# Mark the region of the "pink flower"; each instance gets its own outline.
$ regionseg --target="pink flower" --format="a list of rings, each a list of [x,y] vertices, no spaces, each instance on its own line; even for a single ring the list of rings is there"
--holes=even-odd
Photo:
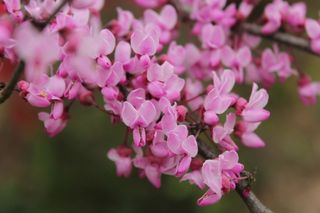
[[[260,124],[259,122],[253,123],[246,122],[242,121],[243,122],[239,122],[236,126],[236,135],[240,137],[242,143],[246,146],[252,148],[260,148],[265,147],[265,144],[263,140],[255,133],[254,132]]]
[[[57,35],[53,34],[43,33],[38,32],[30,23],[24,23],[18,27],[15,34],[16,42],[16,50],[19,57],[26,62],[26,77],[28,81],[36,81],[40,78],[42,74],[46,72],[49,66],[54,62],[59,59],[59,49]]]
[[[155,54],[159,46],[159,42],[160,34],[159,29],[156,25],[152,24],[149,24],[142,28],[135,29],[131,37],[131,46],[133,50],[136,54],[144,55],[148,55],[151,56]]]
[[[185,82],[184,80],[179,77],[175,74],[174,73],[174,68],[170,63],[166,62],[165,63],[160,66],[161,65],[155,64],[151,65],[148,70],[147,74],[147,78],[149,82],[148,86],[148,90],[152,96],[157,97],[155,98],[160,98],[164,96],[168,98],[171,102],[180,98],[180,93],[184,86]]]
[[[19,22],[23,20],[23,14],[21,10],[21,1],[19,0],[3,0],[9,13]]]
[[[63,96],[66,89],[66,85],[64,80],[60,77],[55,75],[56,76],[50,77],[44,76],[39,84],[30,83],[26,89],[25,87],[26,97],[27,101],[32,105],[38,107],[48,107],[51,103],[56,101],[60,101]]]
[[[279,52],[278,46],[274,46],[273,51],[270,49],[265,49],[262,54],[261,61],[261,66],[264,72],[277,73],[281,80],[283,81],[292,75],[296,75],[297,73],[291,66],[291,61],[290,57],[287,53],[283,52]]]
[[[262,89],[258,90],[258,86],[254,83],[249,101],[244,107],[243,111],[241,113],[241,117],[242,115],[244,121],[251,122],[260,122],[265,120],[269,118],[270,114],[270,112],[264,109],[263,109],[266,105],[268,101],[269,96],[265,89]]]
[[[313,51],[319,54],[320,54],[320,23],[318,21],[311,19],[307,19],[305,25],[306,31],[308,35],[311,40],[311,47]]]
[[[196,156],[198,152],[198,148],[196,140],[194,136],[192,135],[188,136],[188,130],[186,126],[184,125],[179,125],[173,130],[168,133],[168,138],[167,143],[169,150],[173,153],[177,155],[184,155],[179,164],[177,168],[177,170],[176,175],[179,176],[187,171],[190,165],[191,161],[192,158]]]
[[[123,146],[119,146],[119,147],[115,149],[115,148],[109,150],[107,154],[107,157],[111,160],[115,162],[117,172],[117,176],[129,177],[131,173],[132,167],[132,160],[130,157],[132,151],[130,148]]]
[[[169,31],[173,29],[177,23],[178,17],[177,18],[177,13],[175,9],[172,5],[165,5],[162,9],[159,14],[154,11],[150,9],[145,11],[144,14],[144,19],[146,23],[152,23],[158,25],[161,29]]]
[[[243,169],[242,165],[238,163],[238,154],[234,151],[227,151],[222,154],[220,154],[218,158],[213,160],[206,160],[203,165],[202,170],[201,170],[204,182],[210,189],[198,200],[198,205],[203,206],[213,204],[220,200],[223,194],[222,188],[223,190],[228,191],[231,189],[235,189],[236,183],[238,182],[237,178],[239,177],[240,173]]]
[[[225,112],[227,110],[234,100],[233,96],[230,93],[235,83],[235,78],[233,72],[229,70],[225,70],[222,74],[220,78],[218,76],[214,71],[213,76],[213,80],[214,82],[213,89],[209,92],[204,101],[204,106],[205,110],[204,117],[204,121],[209,124],[214,124],[218,122],[218,118],[216,114],[221,114]]]
[[[293,4],[288,7],[286,13],[284,14],[284,18],[287,23],[294,27],[304,27],[305,22],[306,18],[306,11],[307,13],[306,4],[303,2],[298,2]]]
[[[238,149],[237,145],[235,144],[230,136],[233,131],[234,131],[234,127],[236,122],[236,115],[233,113],[229,113],[226,118],[226,120],[224,126],[218,125],[212,128],[212,135],[213,141],[219,145],[223,150],[227,150],[231,151],[232,150],[237,151]]]
[[[320,82],[311,82],[311,80],[309,76],[304,75],[300,77],[298,84],[298,90],[299,96],[302,102],[306,105],[311,105],[316,104],[318,94],[319,96],[320,94]]]
[[[220,48],[225,44],[226,40],[225,32],[224,31],[222,27],[218,25],[207,24],[203,26],[201,33],[201,37],[202,43],[204,47],[215,48]]]
[[[38,115],[39,119],[44,122],[44,124],[47,134],[51,137],[53,137],[61,132],[65,127],[67,123],[68,117],[69,117],[67,112],[65,110],[64,112],[63,103],[61,102],[59,102],[54,105],[51,113],[40,112]]]
[[[130,29],[134,20],[134,16],[133,15],[130,11],[121,9],[122,8],[117,8],[118,18],[118,19],[112,22],[111,23],[112,32],[116,35],[121,37],[127,35],[130,31]]]
[[[170,43],[168,51],[166,60],[170,63],[175,67],[175,72],[176,74],[180,74],[185,70],[186,54],[187,54],[186,50],[183,46],[179,45],[178,46],[175,41]]]
[[[285,12],[288,6],[289,6],[287,2],[285,2],[282,0],[274,0],[273,2],[267,5],[264,11],[264,15],[267,21],[263,27],[262,30],[262,32],[266,34],[270,34],[276,31],[280,28],[282,19]]]
[[[243,69],[249,65],[252,59],[252,57],[250,49],[246,46],[244,46],[237,50],[232,49],[230,46],[226,46],[222,51],[222,56],[221,56],[223,64],[229,68],[230,68],[235,71],[236,77],[237,82],[242,82],[244,77],[243,74]]]
[[[131,101],[128,96],[129,101],[125,101],[123,104],[121,112],[121,117],[123,122],[129,127],[133,129],[134,142],[136,146],[144,146],[146,142],[145,140],[146,138],[145,128],[149,126],[155,119],[157,115],[156,109],[153,103],[149,101],[133,98]],[[131,92],[131,94],[138,91],[139,90],[134,90],[136,91]]]

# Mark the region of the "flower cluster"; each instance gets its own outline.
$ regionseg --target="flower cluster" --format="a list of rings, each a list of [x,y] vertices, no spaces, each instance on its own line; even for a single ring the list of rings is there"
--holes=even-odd
[[[122,122],[133,137],[132,145],[127,141],[115,148],[109,150],[107,157],[115,162],[118,176],[128,177],[134,167],[156,187],[160,187],[162,174],[174,176],[183,181],[187,180],[201,189],[207,188],[207,192],[197,201],[200,206],[216,203],[227,192],[235,189],[244,167],[239,161],[237,151],[239,142],[248,147],[255,148],[265,147],[265,143],[255,132],[258,126],[271,115],[265,108],[268,101],[268,92],[255,83],[261,83],[265,87],[271,87],[276,81],[276,76],[282,82],[291,76],[299,75],[299,94],[306,104],[315,102],[316,95],[320,94],[320,83],[312,83],[310,79],[293,68],[291,55],[280,50],[277,46],[258,51],[260,39],[243,32],[234,33],[234,28],[247,19],[255,5],[254,1],[244,0],[238,7],[235,3],[227,4],[227,0],[180,0],[183,11],[177,11],[178,7],[170,1],[162,0],[134,0],[137,4],[146,8],[141,18],[136,18],[131,11],[118,8],[116,18],[103,25],[99,16],[104,4],[104,0],[74,0],[66,4],[41,32],[35,23],[44,23],[63,1],[46,0],[42,1],[30,0],[26,6],[18,0],[4,0],[6,11],[0,20],[0,50],[3,56],[14,62],[23,60],[25,64],[25,80],[18,82],[17,89],[23,98],[33,106],[41,108],[51,108],[50,112],[39,112],[39,119],[44,122],[45,129],[50,136],[55,136],[65,128],[69,118],[68,113],[73,102],[78,101],[83,105],[96,107],[109,114],[113,122]],[[305,4],[295,4],[291,6],[282,0],[276,0],[266,7],[263,33],[272,33],[279,29],[283,22],[298,30],[305,25]],[[178,43],[179,26],[183,21],[179,15],[184,11],[189,11],[188,18],[194,24],[189,35],[198,38],[200,45],[190,42],[183,44]],[[220,154],[212,159],[206,159],[200,155],[199,146],[204,142],[214,146]],[[314,21],[309,21],[307,25],[308,34],[312,40],[313,47],[317,47],[320,25]],[[234,92],[234,85],[253,82],[251,96],[247,99]],[[102,109],[95,100],[98,94],[105,101]],[[159,12],[152,9],[161,6]],[[201,136],[207,136],[208,141],[203,140]]]

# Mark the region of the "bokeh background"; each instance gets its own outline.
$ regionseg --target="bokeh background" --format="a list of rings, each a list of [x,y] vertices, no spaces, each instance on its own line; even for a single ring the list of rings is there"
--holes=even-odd
[[[162,177],[162,189],[156,189],[145,179],[138,178],[136,172],[128,179],[116,177],[114,164],[105,157],[108,149],[115,146],[122,140],[124,133],[124,127],[120,125],[111,125],[108,117],[93,108],[89,108],[75,104],[72,108],[70,121],[66,129],[58,136],[54,138],[50,138],[45,134],[41,123],[37,119],[37,111],[26,103],[16,93],[12,98],[0,107],[0,213],[29,213],[112,212],[116,213],[171,212],[195,212],[199,213],[214,212],[248,212],[244,204],[235,192],[227,194],[217,205],[202,208],[195,205],[196,200],[203,193],[197,188],[186,183],[180,183],[173,177]],[[241,147],[240,156],[249,171],[256,170],[257,181],[254,185],[254,190],[264,203],[276,212],[309,213],[320,213],[320,104],[309,107],[304,107],[297,96],[296,79],[292,78],[283,85],[278,84],[270,90],[270,101],[267,108],[272,112],[271,118],[259,127],[258,132],[267,144],[266,148],[259,150],[251,150]],[[306,73],[310,73],[315,80],[320,80],[320,58],[303,53],[294,50],[299,67]],[[133,6],[132,0],[107,0],[103,19],[107,21],[116,16],[115,7],[120,6],[126,9],[132,9],[138,15],[142,11]],[[309,16],[317,18],[320,7],[320,1],[308,0]],[[0,73],[0,80],[7,80],[14,65],[5,63]],[[250,87],[246,86],[239,89],[245,94],[249,95]]]

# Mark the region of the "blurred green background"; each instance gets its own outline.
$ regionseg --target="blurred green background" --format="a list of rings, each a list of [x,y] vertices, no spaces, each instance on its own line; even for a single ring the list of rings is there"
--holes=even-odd
[[[120,125],[111,125],[108,117],[93,108],[88,108],[75,104],[72,108],[70,121],[66,129],[56,138],[50,138],[45,134],[41,123],[37,119],[36,110],[24,102],[15,94],[12,99],[0,107],[0,213],[27,213],[112,212],[116,213],[171,212],[195,212],[199,213],[214,212],[248,212],[244,204],[236,193],[232,192],[225,196],[218,204],[204,208],[196,206],[195,202],[202,192],[195,187],[185,183],[179,183],[175,178],[163,176],[161,189],[156,189],[145,179],[138,178],[136,172],[128,179],[116,177],[114,164],[105,157],[108,149],[117,145],[121,141],[124,134],[124,128]],[[272,112],[270,119],[258,128],[258,132],[267,144],[266,148],[259,150],[251,150],[241,147],[240,158],[249,171],[257,169],[257,181],[254,186],[254,190],[264,203],[277,212],[302,212],[315,213],[320,212],[320,137],[320,105],[306,107],[299,101],[296,86],[296,79],[292,78],[283,85],[278,84],[270,90],[270,101],[267,108]],[[319,58],[299,52],[293,52],[297,57],[297,63],[306,73],[310,73],[315,80],[320,80],[320,62]],[[114,1],[107,0],[103,20],[108,20],[115,15],[115,5],[119,5],[126,9],[133,8],[138,15],[140,11],[132,6],[132,1]],[[309,0],[309,16],[316,18],[320,7],[320,1]],[[241,89],[249,96],[250,86],[248,86]]]

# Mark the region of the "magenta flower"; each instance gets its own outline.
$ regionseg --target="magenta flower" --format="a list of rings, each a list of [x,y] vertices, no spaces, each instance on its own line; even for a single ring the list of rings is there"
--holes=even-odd
[[[19,22],[23,20],[23,16],[24,16],[21,10],[21,0],[3,0],[3,1],[5,4],[6,8],[11,15]]]
[[[38,115],[39,120],[43,121],[44,122],[44,126],[48,135],[51,137],[53,137],[61,132],[65,127],[67,123],[67,121],[69,117],[67,112],[65,111],[64,110],[63,104],[62,102],[58,102],[55,104],[54,105],[50,114],[45,112],[40,112]]]
[[[320,54],[320,23],[318,21],[311,19],[307,19],[305,25],[306,31],[308,35],[311,40],[311,47],[313,51]]]
[[[131,46],[133,50],[136,54],[143,55],[147,55],[151,56],[155,54],[159,46],[160,31],[158,27],[156,25],[152,24],[148,24],[143,28],[137,27],[139,28],[135,29],[131,37]]]
[[[227,150],[231,151],[232,150],[237,151],[238,149],[237,145],[234,142],[230,136],[233,133],[236,121],[236,115],[233,113],[229,113],[226,118],[225,124],[222,126],[223,125],[218,125],[212,128],[212,137],[213,141],[219,145],[223,150]]]
[[[177,18],[177,13],[175,9],[172,5],[165,5],[162,9],[159,14],[154,11],[149,9],[144,12],[144,19],[146,23],[152,23],[157,25],[161,28],[160,29],[169,31],[173,29],[177,23],[178,17]]]
[[[263,109],[266,105],[268,101],[269,96],[265,89],[262,89],[258,90],[258,86],[254,83],[249,101],[244,107],[243,112],[242,110],[241,115],[244,121],[249,122],[260,122],[265,120],[269,118],[270,114],[270,112],[264,109]]]
[[[238,154],[234,151],[227,151],[221,154],[220,154],[218,158],[213,160],[206,160],[203,165],[202,170],[201,170],[204,182],[210,189],[198,200],[198,205],[203,206],[213,204],[220,200],[223,194],[223,190],[228,191],[232,189],[235,189],[238,177],[239,177],[240,173],[243,169],[243,165],[238,163]]]
[[[304,105],[312,105],[316,104],[317,96],[320,95],[320,82],[312,82],[309,76],[303,75],[302,75],[299,80],[298,85],[298,90],[299,96]]]
[[[148,86],[148,90],[151,94],[153,96],[157,98],[160,98],[164,96],[168,98],[171,101],[178,100],[180,97],[180,93],[184,86],[185,82],[184,80],[179,77],[175,74],[174,73],[174,68],[170,63],[166,62],[165,63],[160,66],[161,65],[155,64],[151,65],[149,68],[147,72],[147,78],[149,82]]]
[[[130,11],[124,10],[120,8],[117,8],[118,18],[118,19],[111,23],[112,31],[115,35],[120,36],[124,36],[128,34],[129,33],[132,26],[134,20],[134,16],[133,15]]]
[[[191,161],[192,158],[196,156],[198,152],[198,148],[196,140],[194,136],[192,135],[188,136],[188,130],[186,126],[184,125],[179,125],[173,130],[168,133],[168,138],[167,143],[169,150],[173,153],[177,155],[184,155],[179,164],[177,168],[177,170],[176,175],[179,176],[187,171],[190,165]]]
[[[58,43],[57,35],[53,34],[45,33],[41,33],[29,23],[24,23],[18,27],[15,34],[16,42],[16,49],[18,56],[26,62],[26,79],[29,81],[37,81],[47,70],[52,63],[59,59],[59,53],[60,51]]]
[[[236,75],[236,79],[238,83],[243,82],[244,75],[243,73],[243,69],[249,65],[252,59],[252,57],[250,49],[246,46],[244,46],[237,50],[232,49],[229,45],[222,49],[221,55],[222,54],[221,56],[223,64],[234,71]]]
[[[220,48],[225,44],[226,40],[225,32],[224,31],[222,27],[218,25],[207,24],[203,26],[201,33],[201,38],[203,46],[203,47],[216,48]]]
[[[48,107],[51,103],[56,101],[60,101],[63,96],[66,89],[66,85],[64,79],[58,76],[49,77],[45,76],[43,76],[41,82],[38,83],[40,84],[31,83],[27,86],[29,87],[24,87],[26,95],[26,98],[29,103],[34,106],[39,107]]]
[[[227,110],[234,100],[233,96],[230,93],[235,83],[235,78],[233,72],[229,70],[225,70],[222,74],[220,78],[218,76],[214,71],[213,76],[213,80],[214,82],[213,89],[209,92],[204,101],[204,107],[205,111],[204,116],[204,121],[209,124],[214,124],[218,122],[218,118],[216,114],[221,114],[225,112]]]
[[[110,160],[114,161],[116,166],[117,176],[129,177],[131,173],[132,167],[132,160],[130,156],[132,152],[133,151],[129,148],[124,146],[119,146],[119,147],[115,149],[115,148],[109,150],[107,154],[107,156]]]
[[[265,49],[262,54],[261,61],[261,66],[263,71],[266,72],[273,73],[277,73],[281,80],[283,81],[289,77],[297,74],[296,70],[294,70],[291,66],[291,60],[289,54],[288,54],[284,52],[280,52],[277,46],[274,46],[273,51],[270,49]]]
[[[151,101],[146,101],[139,97],[133,97],[130,101],[130,97],[128,97],[128,101],[125,101],[122,106],[121,114],[121,118],[124,123],[129,127],[133,129],[134,142],[136,146],[144,146],[146,142],[146,137],[145,128],[149,126],[155,119],[157,115],[157,113],[156,109],[154,105]],[[140,91],[136,90],[131,92],[131,94],[135,93]]]
[[[246,146],[252,148],[260,148],[265,147],[265,144],[263,140],[255,133],[254,132],[258,127],[260,124],[259,122],[253,123],[246,122],[242,121],[243,122],[239,122],[236,126],[236,135],[240,137],[242,143]]]

